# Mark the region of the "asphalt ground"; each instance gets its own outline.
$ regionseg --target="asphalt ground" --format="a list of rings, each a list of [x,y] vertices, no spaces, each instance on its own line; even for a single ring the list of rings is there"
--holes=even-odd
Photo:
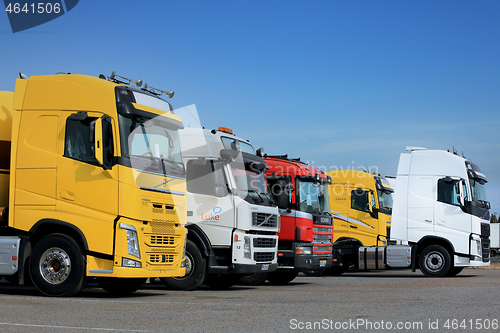
[[[236,286],[226,290],[211,290],[205,287],[191,292],[167,290],[158,280],[127,297],[113,297],[92,283],[79,296],[68,298],[57,298],[41,296],[33,287],[13,286],[5,280],[0,281],[0,332],[239,332],[304,332],[319,331],[344,332],[500,332],[500,269],[466,269],[454,278],[427,278],[419,271],[400,270],[350,273],[337,277],[309,277],[301,275],[286,286],[274,286],[267,283],[258,287]]]

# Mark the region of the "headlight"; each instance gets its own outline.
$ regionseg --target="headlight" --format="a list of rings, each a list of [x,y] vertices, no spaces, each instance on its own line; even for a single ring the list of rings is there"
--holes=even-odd
[[[133,260],[125,258],[123,258],[122,261],[122,266],[125,267],[131,267],[140,268],[142,267],[142,263],[138,261]]]
[[[313,251],[312,247],[306,246],[297,246],[296,249],[296,254],[303,254],[308,255],[313,253]]]
[[[126,229],[127,240],[128,248],[128,254],[129,254],[138,258],[140,258],[140,254],[138,238],[136,228],[128,224],[120,223],[120,227]]]
[[[251,254],[250,241],[250,237],[246,236],[244,238],[244,257],[250,259],[251,259]]]

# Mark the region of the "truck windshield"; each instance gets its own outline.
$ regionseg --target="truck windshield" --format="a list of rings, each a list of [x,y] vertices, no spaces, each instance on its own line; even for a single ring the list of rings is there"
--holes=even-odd
[[[482,180],[471,178],[469,178],[471,188],[472,200],[478,202],[485,203],[487,202],[487,198],[485,188],[485,182]]]
[[[144,116],[132,115],[119,115],[119,122],[122,150],[122,156],[130,159],[132,167],[145,172],[156,173],[164,175],[183,177],[184,171],[177,126],[161,120],[160,117],[150,118]]]
[[[379,190],[381,189],[377,190],[379,201],[379,208],[380,212],[387,214],[391,214],[392,213],[393,201],[393,191],[385,190]]]
[[[246,201],[256,204],[270,205],[273,200],[270,195],[268,191],[266,182],[263,173],[258,171],[250,170],[246,170],[232,167],[232,169],[237,188],[240,196]]]
[[[298,181],[299,195],[299,210],[305,212],[319,214],[329,213],[330,210],[329,205],[329,200],[328,191],[326,185],[321,185],[317,182],[312,182]]]

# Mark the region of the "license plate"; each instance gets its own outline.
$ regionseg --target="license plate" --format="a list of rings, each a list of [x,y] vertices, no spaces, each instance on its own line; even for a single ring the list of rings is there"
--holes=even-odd
[[[267,271],[269,268],[269,264],[263,264],[261,268],[262,271]]]
[[[328,261],[325,260],[321,260],[319,261],[320,267],[325,267],[326,266],[326,262]]]

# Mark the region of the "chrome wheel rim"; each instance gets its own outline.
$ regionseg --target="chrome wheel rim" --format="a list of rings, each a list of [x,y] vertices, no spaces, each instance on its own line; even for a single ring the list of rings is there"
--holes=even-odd
[[[425,261],[428,268],[430,270],[434,272],[438,271],[442,268],[444,263],[444,259],[440,252],[430,252],[426,257]]]
[[[39,268],[41,275],[45,281],[51,284],[56,285],[60,284],[66,281],[71,271],[71,261],[69,255],[63,249],[54,247],[45,251],[41,257],[39,264]]]

